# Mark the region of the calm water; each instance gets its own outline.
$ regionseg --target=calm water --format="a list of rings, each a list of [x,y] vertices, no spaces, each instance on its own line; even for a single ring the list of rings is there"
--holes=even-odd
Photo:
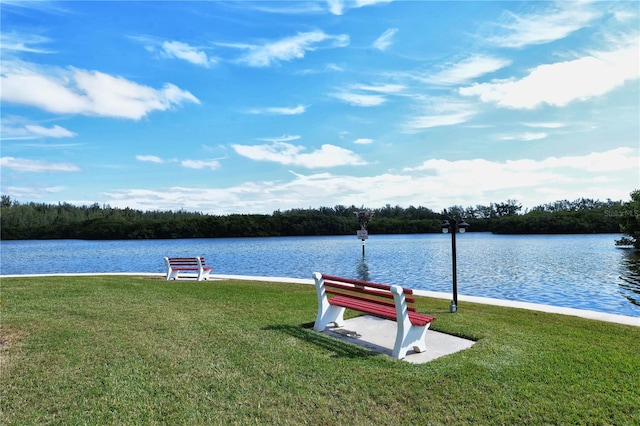
[[[92,241],[74,240],[1,242],[0,274],[95,272],[164,272],[163,256],[205,256],[216,272],[222,274],[309,278],[314,271],[387,283],[395,283],[417,289],[451,292],[451,239],[449,235],[436,234],[373,236],[367,242],[363,258],[361,242],[353,236],[158,240],[126,241]],[[468,233],[457,237],[458,288],[460,294],[531,302],[635,316],[640,316],[640,253],[616,248],[613,243],[620,235],[503,236],[486,233]]]

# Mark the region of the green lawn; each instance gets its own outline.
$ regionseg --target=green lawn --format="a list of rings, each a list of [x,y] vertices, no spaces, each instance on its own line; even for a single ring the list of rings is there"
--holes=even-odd
[[[171,282],[149,277],[95,276],[87,277],[4,278],[0,284],[1,364],[0,389],[1,425],[56,424],[246,424],[309,425],[546,424],[640,425],[640,328],[544,313],[461,302],[458,313],[448,313],[448,301],[418,297],[418,310],[438,317],[432,329],[478,340],[471,349],[418,365],[396,360],[313,332],[309,327],[316,316],[316,298],[313,286],[244,281]]]

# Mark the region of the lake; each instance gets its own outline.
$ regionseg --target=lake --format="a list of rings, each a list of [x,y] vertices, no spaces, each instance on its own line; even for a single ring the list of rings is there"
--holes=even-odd
[[[417,234],[413,235],[373,235],[367,240],[363,257],[361,241],[354,236],[201,239],[101,241],[72,240],[0,241],[0,274],[58,273],[165,272],[163,256],[204,256],[217,274],[309,278],[314,271],[432,291],[451,292],[452,273],[451,256],[451,238],[449,234]],[[457,274],[459,294],[538,303],[640,317],[640,253],[615,247],[614,242],[621,235],[615,234],[581,235],[495,235],[488,233],[466,233],[457,235]]]

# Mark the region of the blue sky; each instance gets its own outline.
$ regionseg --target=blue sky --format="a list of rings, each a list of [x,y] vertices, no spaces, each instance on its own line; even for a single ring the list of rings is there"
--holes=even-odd
[[[17,201],[87,205],[95,203],[146,210],[187,210],[214,214],[271,213],[276,210],[341,205],[375,208],[391,205],[427,207],[437,211],[453,205],[472,206],[515,199],[526,208],[557,200],[581,198],[628,200],[630,191],[640,187],[639,2],[528,2],[356,1],[63,2],[2,0],[1,7],[1,192]]]

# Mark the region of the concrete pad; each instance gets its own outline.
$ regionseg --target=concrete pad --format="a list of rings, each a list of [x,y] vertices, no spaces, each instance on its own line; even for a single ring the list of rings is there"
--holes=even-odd
[[[393,321],[366,315],[346,320],[344,327],[328,327],[323,333],[332,337],[367,348],[371,350],[391,356],[395,340],[397,324]],[[427,351],[418,354],[411,349],[403,360],[412,363],[419,364],[428,362],[437,358],[470,348],[475,342],[470,340],[431,330],[428,330],[426,335]]]

